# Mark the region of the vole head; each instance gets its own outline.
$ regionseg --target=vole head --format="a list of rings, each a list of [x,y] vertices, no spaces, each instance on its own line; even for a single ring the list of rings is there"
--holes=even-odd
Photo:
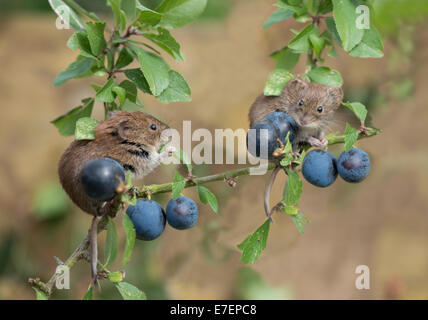
[[[319,128],[327,127],[333,118],[335,112],[342,102],[343,96],[343,90],[339,87],[332,87],[312,82],[308,82],[298,79],[296,79],[289,82],[284,89],[284,93],[282,95],[285,99],[284,103],[288,106],[288,114],[293,117],[300,127]]]
[[[96,127],[96,140],[104,140],[107,136],[111,141],[115,141],[119,144],[138,147],[139,146],[150,152],[156,151],[169,140],[164,131],[169,128],[167,125],[150,115],[140,112],[115,111],[115,112],[110,113],[109,118]]]

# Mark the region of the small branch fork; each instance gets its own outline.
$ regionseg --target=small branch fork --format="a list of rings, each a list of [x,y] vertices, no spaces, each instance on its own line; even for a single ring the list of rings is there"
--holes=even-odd
[[[249,175],[252,168],[257,168],[254,166],[241,168],[217,174],[202,177],[187,179],[184,189],[195,186],[217,181],[225,181],[227,184],[235,186],[236,182],[236,177]],[[71,269],[75,264],[81,260],[88,260],[90,245],[90,233],[88,233],[79,245],[65,262],[62,263],[58,258],[56,260],[58,264],[67,266]],[[138,198],[146,198],[152,195],[162,193],[171,192],[172,190],[173,183],[155,184],[139,188],[136,193]],[[28,281],[30,285],[44,292],[48,298],[52,295],[55,290],[55,285],[57,280],[60,275],[55,273],[46,283],[42,282],[39,278],[30,278]],[[363,127],[366,128],[359,135],[358,140],[376,135],[381,132],[376,129]],[[345,137],[342,135],[334,135],[327,138],[329,145],[337,144],[345,142]],[[99,221],[98,232],[101,232],[106,229],[108,221],[106,216]],[[275,169],[279,172],[278,167],[276,163],[269,163],[267,169],[269,171]],[[112,216],[115,216],[119,210],[119,206]]]

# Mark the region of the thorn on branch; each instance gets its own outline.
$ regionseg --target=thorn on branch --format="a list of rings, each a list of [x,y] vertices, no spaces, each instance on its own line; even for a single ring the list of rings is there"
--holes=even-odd
[[[237,183],[237,180],[234,178],[227,176],[226,176],[224,180],[228,186],[232,187],[232,188],[236,187]]]

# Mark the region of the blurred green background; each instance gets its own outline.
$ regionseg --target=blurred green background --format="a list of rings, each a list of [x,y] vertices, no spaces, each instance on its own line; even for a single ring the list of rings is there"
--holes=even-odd
[[[362,184],[351,185],[339,180],[329,189],[318,189],[305,182],[300,208],[311,221],[301,236],[289,216],[278,216],[271,228],[267,248],[254,266],[245,267],[235,246],[264,221],[262,194],[267,177],[242,177],[233,191],[221,181],[209,185],[219,199],[221,215],[217,216],[208,207],[200,203],[200,217],[196,228],[180,232],[168,227],[162,237],[150,243],[137,242],[131,262],[126,268],[126,280],[145,291],[149,299],[226,299],[230,298],[297,299],[428,299],[428,153],[426,139],[428,135],[427,81],[428,63],[428,3],[424,1],[375,0],[376,23],[385,39],[385,57],[381,59],[357,59],[340,50],[338,59],[327,58],[326,64],[340,71],[344,79],[345,100],[360,101],[367,105],[374,126],[383,129],[382,135],[357,143],[372,156],[372,173]],[[61,154],[73,138],[62,138],[50,121],[78,104],[83,97],[93,94],[89,84],[101,79],[73,80],[55,89],[52,79],[76,57],[64,44],[73,31],[55,29],[55,17],[46,1],[25,0],[15,1],[0,0],[0,91],[2,112],[0,124],[0,299],[34,299],[34,292],[26,282],[29,277],[39,277],[46,282],[55,270],[54,256],[65,260],[87,232],[91,218],[75,207],[60,188],[57,175],[57,164]],[[291,20],[262,31],[263,21],[274,11],[273,0],[210,0],[205,13],[197,21],[173,33],[182,46],[186,62],[167,61],[188,79],[192,92],[193,102],[163,105],[150,97],[141,97],[148,111],[179,130],[183,120],[192,120],[192,128],[248,128],[247,114],[249,106],[261,91],[268,74],[275,66],[270,53],[286,44],[292,35],[290,28],[300,29],[301,25]],[[71,290],[56,291],[53,299],[81,299],[89,283],[89,265],[81,261],[71,272]],[[355,289],[355,267],[362,264],[369,265],[371,274],[371,290]],[[163,166],[143,180],[145,184],[171,181],[175,167]],[[77,1],[102,16],[110,15],[104,0]],[[113,285],[104,281],[95,298],[120,299]],[[197,166],[194,174],[201,175],[223,171],[232,166]],[[285,180],[281,175],[274,188],[272,198],[279,200]],[[294,73],[303,73],[305,63],[302,58]],[[155,197],[162,205],[167,203],[169,195]],[[102,109],[98,104],[94,117],[102,119]],[[120,244],[123,249],[124,235],[118,223]],[[194,190],[186,189],[185,195],[197,199]],[[144,4],[154,8],[159,1],[149,0]],[[111,269],[121,269],[119,259]],[[329,150],[336,154],[342,152],[339,147]],[[102,234],[99,242],[101,247],[106,234]]]

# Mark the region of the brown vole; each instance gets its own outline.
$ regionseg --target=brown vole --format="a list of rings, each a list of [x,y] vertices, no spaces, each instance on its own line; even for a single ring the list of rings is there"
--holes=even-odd
[[[327,146],[327,141],[324,137],[325,132],[333,122],[335,113],[341,104],[343,97],[343,90],[339,87],[332,87],[298,79],[294,79],[285,86],[280,96],[275,97],[260,95],[251,106],[249,114],[250,128],[257,122],[266,120],[267,115],[276,111],[280,111],[288,113],[296,122],[299,128],[296,140],[296,143],[307,142],[314,146],[323,147]]]
[[[76,205],[86,212],[94,216],[90,231],[91,245],[91,264],[93,283],[96,283],[97,259],[97,229],[99,220],[106,214],[110,214],[115,205],[115,200],[107,202],[102,202],[89,198],[82,187],[81,178],[82,167],[89,161],[98,158],[110,158],[120,163],[124,169],[132,172],[135,177],[140,178],[149,173],[174,151],[172,147],[168,148],[163,153],[158,153],[159,148],[168,141],[167,130],[168,126],[150,115],[140,112],[117,111],[110,114],[109,118],[95,127],[95,140],[73,141],[63,154],[60,160],[58,170],[60,181],[64,189]]]

